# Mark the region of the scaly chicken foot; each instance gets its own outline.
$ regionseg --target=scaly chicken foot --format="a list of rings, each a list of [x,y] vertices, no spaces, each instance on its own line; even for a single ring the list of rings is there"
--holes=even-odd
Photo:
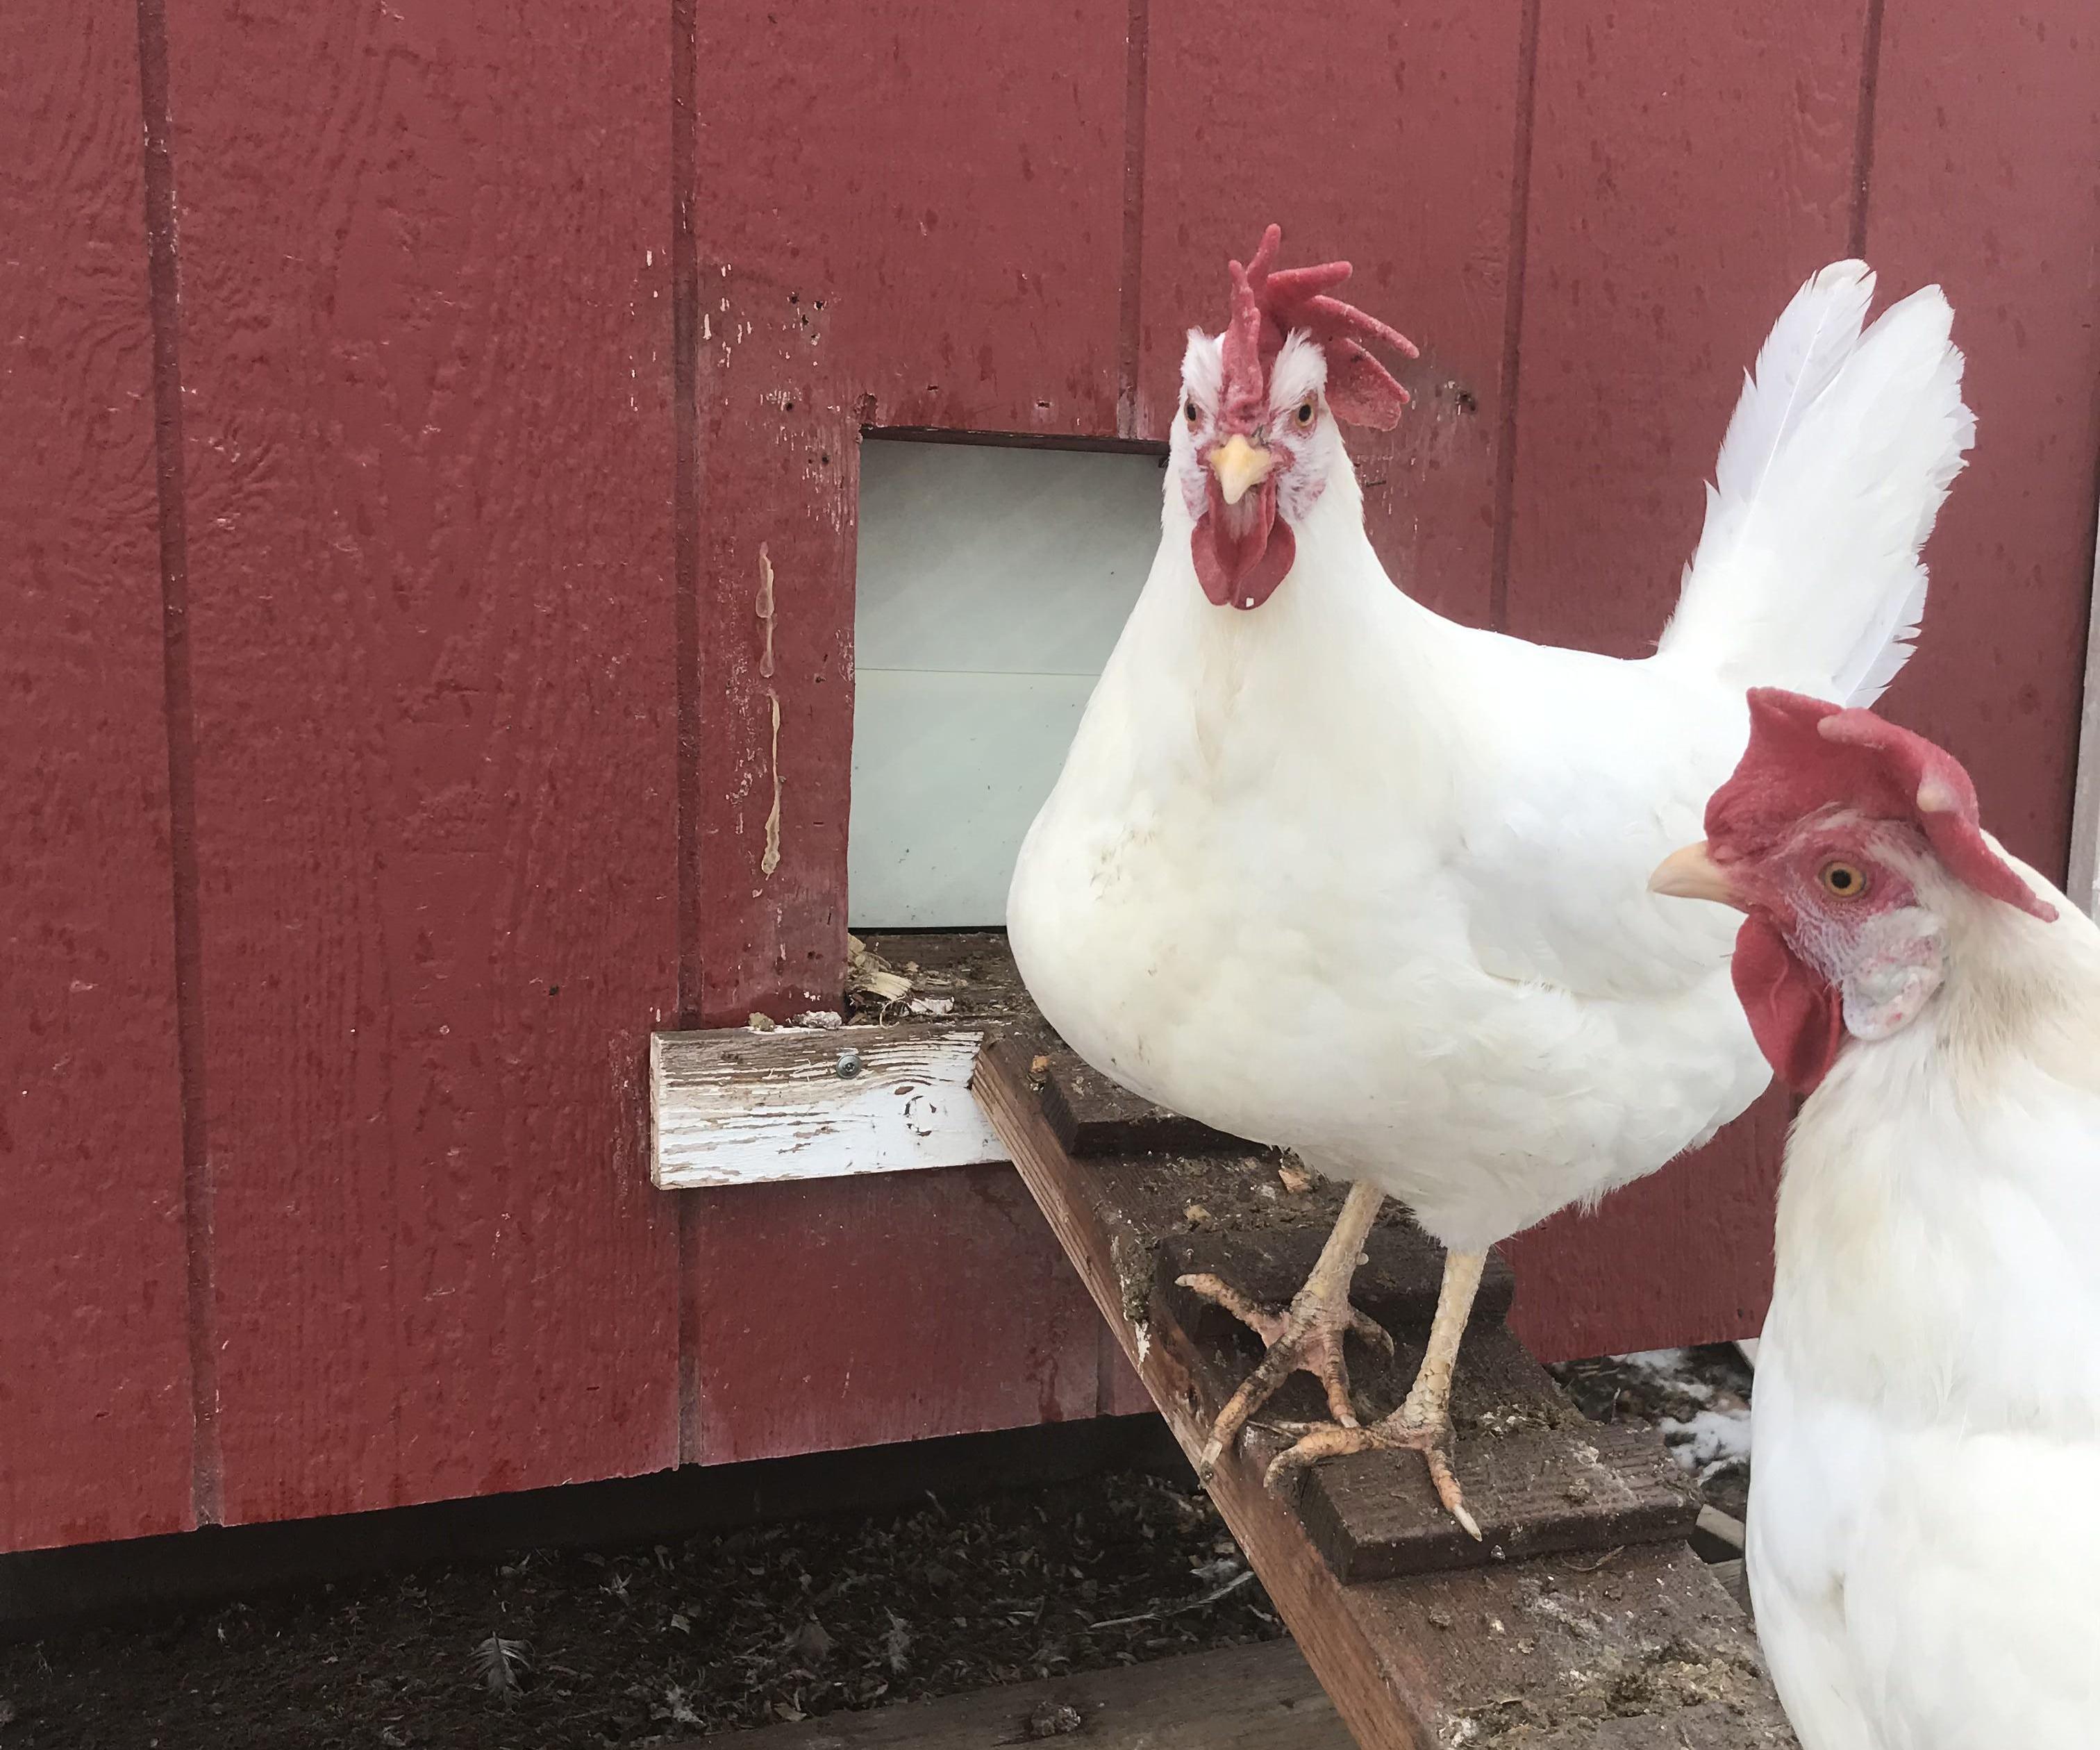
[[[1396,1414],[1371,1426],[1341,1427],[1331,1423],[1264,1423],[1286,1435],[1296,1435],[1295,1443],[1273,1461],[1264,1477],[1268,1487],[1282,1492],[1303,1471],[1324,1459],[1370,1450],[1409,1450],[1421,1452],[1441,1505],[1470,1536],[1480,1541],[1483,1533],[1467,1506],[1449,1456],[1449,1425],[1410,1426]]]
[[[1383,1195],[1373,1186],[1353,1186],[1314,1269],[1287,1308],[1280,1311],[1259,1306],[1216,1276],[1207,1272],[1181,1276],[1179,1284],[1233,1314],[1261,1336],[1268,1352],[1219,1414],[1198,1465],[1199,1476],[1207,1482],[1249,1418],[1295,1370],[1310,1373],[1322,1383],[1330,1409],[1342,1429],[1360,1426],[1352,1404],[1344,1347],[1345,1337],[1352,1333],[1390,1356],[1395,1348],[1389,1333],[1349,1303],[1348,1287]]]
[[[1422,1452],[1440,1503],[1476,1541],[1483,1537],[1479,1525],[1467,1507],[1449,1457],[1451,1429],[1449,1401],[1457,1355],[1487,1259],[1485,1252],[1448,1254],[1427,1351],[1407,1399],[1394,1414],[1372,1426],[1274,1424],[1295,1443],[1272,1461],[1264,1479],[1268,1487],[1281,1490],[1310,1466],[1328,1457],[1368,1450],[1410,1450]]]

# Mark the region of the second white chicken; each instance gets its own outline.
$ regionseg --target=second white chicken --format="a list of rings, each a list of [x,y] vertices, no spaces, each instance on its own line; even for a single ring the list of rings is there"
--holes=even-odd
[[[1743,910],[1733,982],[1773,1066],[1805,1100],[1789,1140],[1776,1225],[1775,1291],[1758,1352],[1747,1558],[1759,1641],[1804,1750],[2087,1750],[2100,1729],[2100,931],[2033,870],[2014,862],[1984,831],[1970,776],[1946,752],[1875,716],[1778,691],[1756,692],[1745,756],[1706,809],[1707,841],[1679,852],[1654,873],[1659,892],[1717,901]]]

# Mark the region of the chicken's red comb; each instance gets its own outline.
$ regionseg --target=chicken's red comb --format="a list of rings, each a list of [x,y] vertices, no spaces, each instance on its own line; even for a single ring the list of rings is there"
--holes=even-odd
[[[1396,330],[1330,294],[1351,276],[1352,265],[1342,261],[1275,272],[1271,269],[1281,247],[1281,227],[1271,224],[1250,263],[1229,263],[1233,287],[1232,316],[1224,339],[1226,404],[1264,395],[1266,375],[1291,331],[1304,329],[1323,348],[1328,361],[1326,399],[1339,418],[1383,430],[1394,426],[1410,396],[1367,348],[1374,342],[1411,359],[1418,355],[1415,346]]]
[[[1749,693],[1751,728],[1748,747],[1732,777],[1710,798],[1705,814],[1708,840],[1727,860],[1751,855],[1775,842],[1801,819],[1827,806],[1839,805],[1868,818],[1907,821],[1921,828],[1932,849],[1951,873],[1970,888],[2049,921],[2056,908],[2038,897],[1983,835],[1974,785],[1961,764],[1943,748],[1865,710],[1847,708],[1777,689],[1759,688]]]

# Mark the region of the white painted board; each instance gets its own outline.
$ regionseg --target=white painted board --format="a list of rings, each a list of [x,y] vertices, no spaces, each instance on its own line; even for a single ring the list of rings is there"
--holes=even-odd
[[[1008,1157],[968,1088],[982,1034],[978,1028],[930,1024],[826,1029],[730,1029],[654,1034],[651,1047],[651,1179],[659,1188],[689,1188],[998,1162]],[[840,1054],[849,1052],[853,1073],[840,1074]]]
[[[862,451],[855,637],[856,707],[849,848],[848,915],[854,928],[1001,927],[1006,891],[1022,835],[1054,782],[1086,701],[1148,573],[1159,541],[1163,468],[1155,456],[869,439]]]

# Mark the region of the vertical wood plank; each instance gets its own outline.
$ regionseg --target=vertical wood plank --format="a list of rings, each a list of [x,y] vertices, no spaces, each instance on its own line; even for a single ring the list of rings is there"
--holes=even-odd
[[[1282,26],[1270,7],[1202,0],[1149,0],[1140,384],[1134,435],[1164,438],[1189,328],[1220,328],[1227,309],[1226,261],[1248,257],[1268,222],[1282,224],[1287,264],[1347,258],[1357,270],[1343,295],[1407,333],[1423,348],[1421,359],[1400,373],[1416,399],[1392,434],[1350,431],[1373,541],[1396,581],[1438,610],[1478,624],[1488,619],[1502,403],[1501,381],[1525,18],[1520,0],[1439,0],[1401,7],[1363,0],[1296,10]]]
[[[17,4],[0,10],[0,1549],[173,1531],[190,1523],[192,1467],[183,1191],[155,448],[152,329],[148,305],[137,10],[99,0],[90,4]]]
[[[660,14],[561,1],[524,10],[477,0],[403,8],[340,0],[286,11],[167,0],[183,252],[189,547],[225,1513],[232,1521],[335,1511],[640,1470],[676,1460],[676,1234],[641,1158],[646,1034],[675,1007],[675,769],[672,565],[670,34]]]
[[[866,425],[1104,437],[1114,434],[1127,8],[1124,0],[1080,0],[1052,10],[929,0],[845,10],[779,0],[734,0],[698,8],[695,221],[699,289],[701,564],[697,873],[699,992],[686,994],[703,1025],[836,1004],[843,977],[847,805],[852,721],[852,580],[858,433]],[[770,571],[773,618],[761,616],[758,596]]]
[[[779,0],[729,0],[695,9],[698,538],[697,770],[690,774],[688,1016],[709,1025],[837,1005],[843,981],[853,683],[853,595],[859,431],[873,425],[1107,439],[1115,436],[1129,12],[1127,0],[1077,0],[1049,10],[920,0],[849,10]],[[1004,1170],[699,1197],[689,1218],[686,1260],[693,1413],[687,1457],[713,1460],[904,1439],[1092,1413],[1098,1391],[1095,1319]]]
[[[1810,272],[1846,253],[1853,201],[1864,11],[1804,0],[1720,11],[1631,0],[1607,11],[1546,6],[1538,45],[1507,629],[1526,638],[1635,655],[1652,650],[1671,609],[1703,515],[1703,491],[1746,368],[1785,303]]]
[[[698,1356],[699,1462],[716,1463],[1071,1419],[1096,1414],[1100,1399],[1099,1317],[1014,1171],[1000,1166],[686,1193],[695,1200],[703,1262],[688,1285],[706,1344]]]
[[[1889,699],[1895,716],[1956,752],[1974,776],[1990,826],[2016,853],[2055,877],[2065,871],[2094,544],[2095,483],[2100,478],[2100,20],[2082,0],[2030,0],[1979,11],[1926,0],[1890,0],[1883,20],[1866,232],[1870,258],[1898,284],[1939,280],[1957,310],[1955,338],[1969,356],[1965,388],[1979,422],[1970,465],[1940,517],[1930,549],[1933,592],[1921,648]]]
[[[1745,368],[1784,304],[1809,272],[1847,252],[1853,214],[1864,11],[1805,0],[1718,12],[1637,0],[1610,11],[1544,7],[1538,42],[1509,550],[1507,630],[1533,640],[1635,655],[1652,650],[1670,610],[1703,514],[1703,491]],[[1562,1356],[1748,1334],[1758,1329],[1769,1292],[1771,1208],[1785,1108],[1772,1096],[1709,1148],[1612,1197],[1589,1218],[1567,1212],[1508,1245],[1521,1285],[1511,1324],[1542,1355]]]

